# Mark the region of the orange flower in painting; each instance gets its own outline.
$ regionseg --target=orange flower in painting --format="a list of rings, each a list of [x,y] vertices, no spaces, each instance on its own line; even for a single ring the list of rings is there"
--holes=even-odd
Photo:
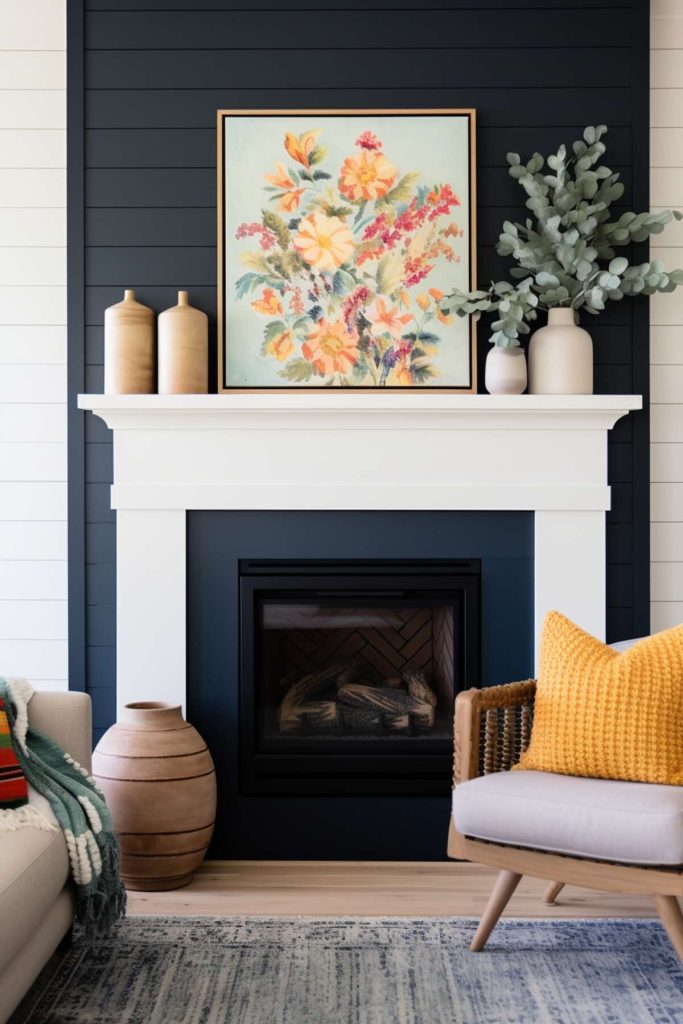
[[[279,199],[277,206],[279,210],[287,212],[292,212],[298,208],[304,189],[296,189],[287,193]]]
[[[343,374],[347,373],[356,362],[358,357],[358,333],[354,330],[349,332],[342,320],[331,323],[322,318],[308,336],[302,347],[303,356],[311,362],[323,376],[337,372]]]
[[[291,157],[306,168],[310,168],[310,158],[312,153],[316,146],[316,141],[320,133],[320,129],[303,132],[299,137],[290,132],[286,132],[284,143],[285,148]]]
[[[304,218],[299,226],[299,230],[293,241],[293,245],[307,263],[316,269],[334,271],[350,257],[354,249],[353,236],[348,226],[339,217],[329,217],[324,214],[316,212]]]
[[[276,174],[265,174],[264,178],[274,186],[280,189],[288,190],[294,188],[295,183],[290,176],[281,162],[276,162]]]
[[[281,362],[285,361],[294,351],[294,344],[292,331],[287,329],[267,342],[266,347],[267,352]]]
[[[272,288],[265,288],[260,299],[251,303],[252,307],[255,311],[264,315],[272,316],[282,314],[283,310],[280,300]]]
[[[374,151],[363,149],[358,156],[349,157],[345,160],[340,173],[339,190],[346,198],[354,201],[369,200],[375,200],[387,194],[396,179],[397,169],[389,162],[381,151]]]
[[[430,288],[429,293],[436,302],[440,302],[444,297],[444,293],[436,288]]]
[[[425,293],[420,293],[416,298],[416,302],[419,307],[424,311],[428,309],[430,302],[428,295]]]
[[[395,369],[395,381],[398,386],[412,386],[413,382],[412,375],[407,363],[407,359],[404,358],[400,360]]]
[[[395,339],[400,338],[407,323],[412,320],[412,316],[408,314],[399,315],[399,306],[388,308],[383,297],[377,297],[374,303],[365,310],[365,315],[371,323],[371,334],[376,335],[388,334]]]

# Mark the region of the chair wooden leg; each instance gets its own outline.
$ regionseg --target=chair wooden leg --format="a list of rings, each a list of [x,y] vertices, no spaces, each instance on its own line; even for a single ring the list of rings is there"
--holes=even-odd
[[[676,897],[672,895],[654,895],[653,900],[660,918],[679,957],[683,962],[683,913]]]
[[[508,870],[502,870],[499,874],[480,922],[470,947],[470,951],[477,952],[483,949],[489,937],[522,877],[522,875]]]
[[[551,882],[545,892],[542,900],[547,904],[554,904],[557,897],[564,887],[564,882]]]

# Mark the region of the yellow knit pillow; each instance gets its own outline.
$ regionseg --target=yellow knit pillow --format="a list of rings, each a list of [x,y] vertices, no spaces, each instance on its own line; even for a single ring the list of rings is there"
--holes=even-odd
[[[546,618],[542,638],[531,743],[516,768],[574,775],[665,784],[683,784],[683,624],[639,641],[621,654],[615,651],[557,612],[550,612]]]

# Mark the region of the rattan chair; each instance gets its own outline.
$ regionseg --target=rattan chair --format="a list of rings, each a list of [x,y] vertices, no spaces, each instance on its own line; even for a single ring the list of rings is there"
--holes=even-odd
[[[492,841],[460,833],[456,827],[457,803],[454,799],[455,813],[451,818],[448,846],[449,857],[478,863],[499,869],[499,874],[470,948],[473,952],[482,950],[523,875],[547,879],[550,883],[544,898],[551,904],[566,883],[603,891],[647,894],[651,896],[661,920],[679,956],[683,961],[683,916],[677,897],[683,895],[683,865],[648,866],[569,855],[528,847],[520,836],[523,823],[516,830],[515,845],[507,845],[501,836]],[[454,788],[485,775],[509,771],[529,744],[533,717],[536,682],[530,680],[481,689],[470,689],[459,694],[456,701],[454,737]],[[595,780],[574,780],[590,784]]]

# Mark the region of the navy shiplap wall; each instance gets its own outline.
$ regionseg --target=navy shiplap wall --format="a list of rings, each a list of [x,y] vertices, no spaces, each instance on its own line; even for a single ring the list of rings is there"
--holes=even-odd
[[[190,288],[192,302],[206,310],[216,331],[215,109],[222,107],[476,107],[478,112],[479,279],[484,282],[503,269],[493,247],[502,219],[519,216],[521,193],[504,169],[507,150],[550,150],[591,123],[608,123],[611,164],[625,173],[627,202],[646,208],[648,192],[648,4],[642,0],[432,0],[425,7],[413,0],[204,0],[90,0],[70,3],[70,392],[102,390],[103,310],[133,286],[141,300],[159,311],[175,303],[178,288]],[[109,432],[90,415],[82,425],[75,416],[71,433],[70,495],[72,527],[71,686],[88,688],[94,698],[95,728],[101,731],[113,719],[115,664],[115,522],[109,507],[111,448]],[[647,415],[622,420],[609,443],[614,508],[609,517],[609,635],[612,640],[646,631],[648,594]],[[644,303],[613,305],[591,328],[595,340],[597,391],[647,392],[647,310]]]

